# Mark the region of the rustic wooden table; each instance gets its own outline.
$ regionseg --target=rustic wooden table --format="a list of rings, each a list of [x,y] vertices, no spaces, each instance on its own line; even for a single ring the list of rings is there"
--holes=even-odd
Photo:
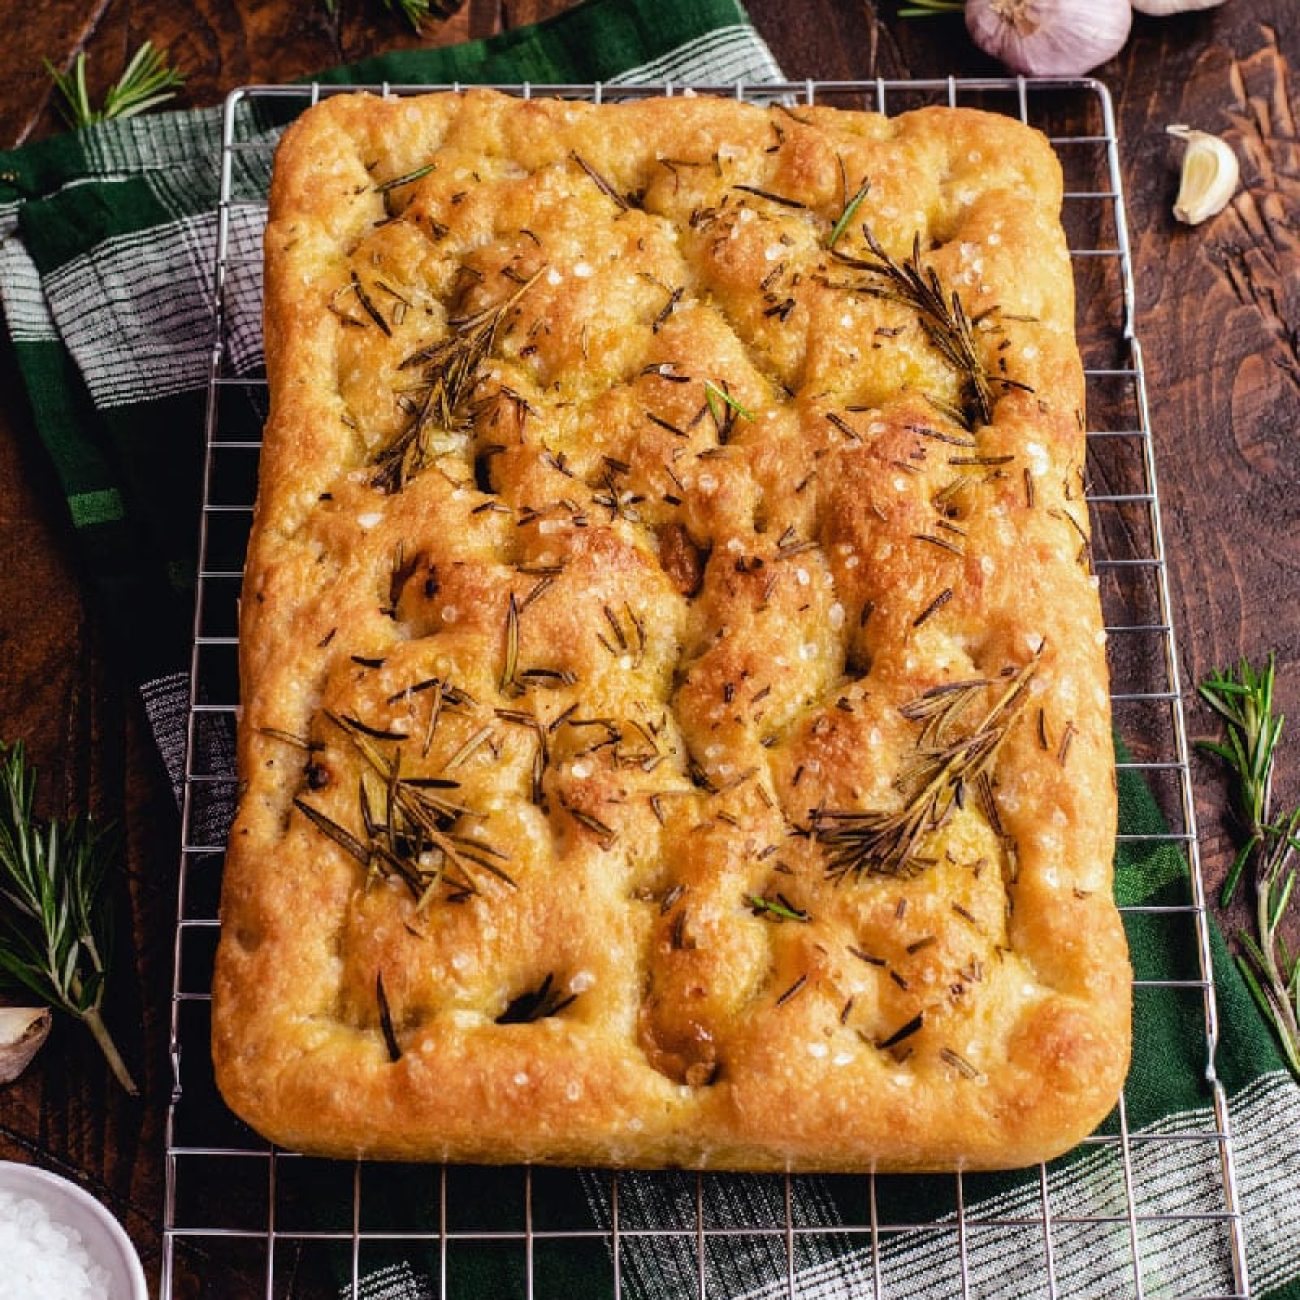
[[[1300,425],[1300,145],[1293,67],[1300,58],[1300,7],[1291,0],[1230,0],[1222,9],[1165,20],[1138,20],[1124,55],[1099,70],[1116,97],[1136,266],[1140,332],[1146,352],[1184,683],[1196,683],[1212,667],[1277,649],[1282,706],[1300,707],[1300,473],[1295,437]],[[85,1034],[61,1024],[35,1068],[0,1096],[0,1157],[38,1163],[77,1178],[121,1216],[157,1282],[163,1197],[163,1125],[170,1079],[167,1046],[177,824],[171,794],[142,717],[82,582],[65,508],[36,438],[11,353],[0,350],[0,737],[26,740],[43,774],[42,803],[51,812],[87,808],[124,826],[131,903],[118,958],[112,1021],[144,1087],[141,1101],[130,1102],[115,1088]],[[314,0],[205,0],[179,6],[158,0],[0,0],[5,76],[0,81],[0,144],[16,144],[60,129],[42,57],[61,65],[85,48],[95,90],[120,72],[126,53],[147,35],[189,76],[183,103],[212,104],[241,82],[285,80],[417,40],[374,0],[340,0],[337,20]],[[898,77],[993,71],[954,19],[900,22],[893,0],[751,0],[753,19],[792,78]],[[1175,121],[1228,135],[1242,157],[1245,186],[1224,215],[1194,232],[1176,226],[1170,215],[1177,163],[1163,129]],[[530,22],[567,7],[566,0],[471,0],[451,21],[428,28],[424,41],[445,44]],[[1218,773],[1197,762],[1207,876],[1220,879],[1231,849]],[[181,1252],[178,1296],[261,1294],[254,1281],[215,1268],[199,1254]],[[1290,761],[1281,790],[1295,796],[1300,762]],[[1205,711],[1192,705],[1192,732],[1210,729]]]

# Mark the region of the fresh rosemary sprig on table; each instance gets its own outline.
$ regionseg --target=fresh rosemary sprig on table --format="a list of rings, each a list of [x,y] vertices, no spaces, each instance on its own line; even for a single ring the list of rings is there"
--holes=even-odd
[[[105,831],[83,817],[45,822],[34,817],[35,770],[28,765],[22,741],[7,746],[0,742],[0,980],[23,986],[41,1000],[85,1022],[119,1082],[132,1097],[139,1091],[102,1018],[111,936],[111,910],[108,898],[100,896],[113,845]]]
[[[102,109],[95,109],[91,103],[86,83],[86,54],[80,51],[67,71],[61,72],[46,58],[45,65],[64,101],[59,107],[70,126],[76,128],[111,119],[135,116],[174,98],[177,90],[184,85],[184,76],[166,63],[164,56],[147,40],[136,51],[119,80],[108,89]]]
[[[385,9],[404,18],[417,34],[422,30],[424,22],[430,19],[445,20],[451,17],[462,7],[464,0],[384,0]]]
[[[1272,778],[1284,717],[1273,713],[1275,662],[1271,653],[1264,669],[1256,670],[1244,657],[1236,670],[1216,671],[1199,687],[1202,698],[1225,720],[1227,742],[1200,741],[1200,747],[1225,761],[1236,782],[1240,818],[1246,837],[1225,880],[1220,902],[1229,905],[1244,875],[1249,875],[1255,909],[1256,935],[1238,931],[1241,950],[1235,957],[1243,979],[1275,1032],[1292,1072],[1300,1079],[1300,954],[1291,952],[1280,927],[1293,893],[1300,863],[1300,807],[1274,820],[1272,813]]]
[[[382,0],[385,9],[404,18],[415,32],[420,33],[425,22],[430,19],[446,20],[451,17],[463,6],[464,0]],[[334,16],[337,10],[337,0],[324,0],[325,8],[330,15]]]
[[[929,17],[944,14],[959,14],[964,12],[966,0],[913,0],[912,5],[898,9],[898,17],[903,18]]]

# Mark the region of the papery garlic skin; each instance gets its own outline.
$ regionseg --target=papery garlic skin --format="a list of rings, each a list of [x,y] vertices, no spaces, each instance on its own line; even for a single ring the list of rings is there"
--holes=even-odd
[[[967,29],[975,44],[1014,71],[1029,75],[1080,76],[1110,59],[1122,49],[1131,30],[1132,14],[1130,0],[967,0],[965,15]]]
[[[1183,12],[1204,10],[1222,5],[1226,0],[1131,0],[1132,7],[1135,11],[1151,16],[1167,16]]]
[[[1222,211],[1237,191],[1239,180],[1239,162],[1233,149],[1219,137],[1181,125],[1167,127],[1168,133],[1185,141],[1187,146],[1182,165],[1180,188],[1173,209],[1176,219],[1190,225],[1199,224]]]
[[[18,1079],[49,1035],[52,1018],[49,1008],[13,1007],[0,1007],[0,1084],[6,1084]]]

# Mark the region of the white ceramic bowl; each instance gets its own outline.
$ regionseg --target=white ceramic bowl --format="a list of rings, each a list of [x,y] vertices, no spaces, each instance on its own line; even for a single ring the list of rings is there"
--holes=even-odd
[[[78,1231],[87,1254],[109,1273],[112,1288],[105,1300],[149,1300],[144,1273],[138,1256],[122,1225],[100,1202],[74,1183],[48,1171],[14,1162],[0,1161],[0,1190],[41,1203],[53,1220]]]

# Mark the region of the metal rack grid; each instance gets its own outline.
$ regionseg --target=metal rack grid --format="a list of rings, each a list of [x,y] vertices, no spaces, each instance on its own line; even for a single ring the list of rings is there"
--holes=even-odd
[[[795,1297],[837,1268],[854,1296],[984,1295],[1025,1266],[1033,1276],[1015,1295],[1248,1296],[1249,1285],[1226,1097],[1213,1069],[1218,1024],[1142,352],[1134,332],[1135,294],[1113,109],[1106,87],[1093,80],[950,79],[929,81],[810,82],[691,87],[744,99],[896,111],[934,103],[1002,111],[1047,132],[1067,177],[1063,218],[1075,268],[1089,410],[1088,471],[1094,554],[1109,637],[1114,719],[1135,753],[1128,763],[1150,783],[1170,827],[1166,834],[1124,837],[1188,859],[1191,891],[1186,903],[1120,908],[1176,927],[1191,956],[1185,978],[1134,980],[1135,1028],[1172,998],[1191,1000],[1204,1040],[1188,1048],[1204,1066],[1206,1107],[1142,1128],[1129,1125],[1129,1098],[1073,1158],[1110,1190],[1080,1202],[1056,1161],[1016,1191],[993,1193],[973,1174],[928,1179],[927,1193],[946,1197],[949,1213],[930,1221],[907,1209],[917,1180],[865,1174],[856,1178],[857,1216],[827,1218],[816,1180],[786,1175],[636,1174],[542,1170],[473,1171],[494,1190],[477,1205],[462,1195],[463,1171],[319,1161],[271,1147],[229,1114],[212,1085],[207,1033],[222,848],[234,792],[231,734],[236,702],[237,603],[265,401],[260,366],[260,242],[275,127],[322,97],[356,87],[253,87],[234,91],[226,103],[214,230],[213,347],[205,426],[206,449],[184,798],[171,1034],[173,1093],[168,1115],[162,1296],[171,1297],[182,1246],[200,1269],[220,1264],[264,1296],[346,1293],[379,1267],[393,1281],[417,1255],[429,1278],[410,1294],[465,1295],[461,1256],[474,1250],[510,1260],[515,1293],[554,1295],[570,1274],[548,1270],[548,1251],[583,1252],[581,1267],[613,1295],[728,1295],[739,1257],[768,1284],[755,1294]],[[522,86],[496,89],[601,101],[683,92],[675,85]],[[1180,1201],[1154,1182],[1168,1152],[1201,1174],[1200,1192]],[[373,1212],[402,1178],[422,1178],[422,1192],[393,1217]],[[575,1194],[593,1207],[591,1216],[567,1222],[554,1207]],[[385,85],[366,88],[389,97],[433,88]],[[1102,1275],[1080,1279],[1078,1258],[1101,1261]],[[918,1260],[930,1270],[916,1291]]]

